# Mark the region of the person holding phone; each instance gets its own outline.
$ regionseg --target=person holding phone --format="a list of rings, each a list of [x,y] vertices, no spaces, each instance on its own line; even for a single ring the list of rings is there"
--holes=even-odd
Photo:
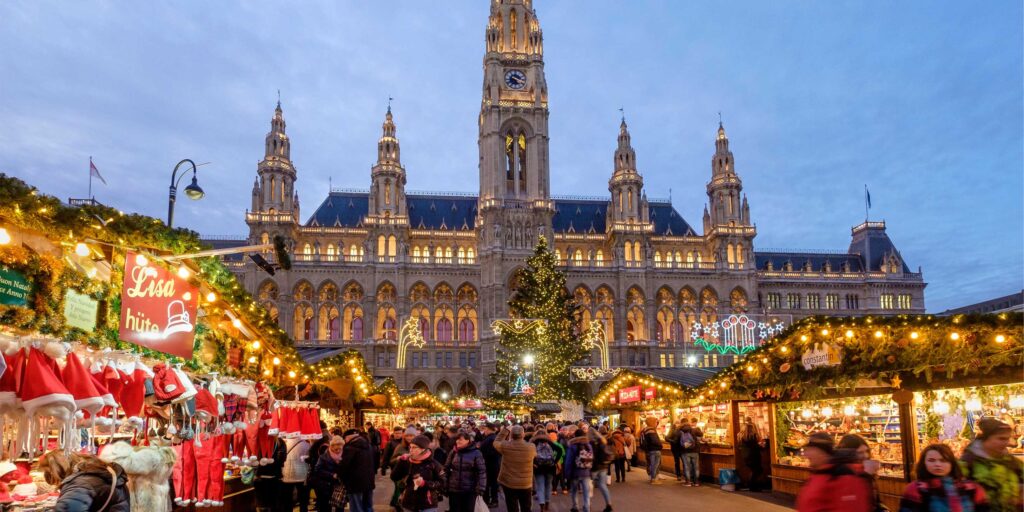
[[[418,435],[411,440],[408,454],[400,456],[392,472],[392,479],[404,482],[404,489],[397,502],[405,512],[437,512],[439,503],[443,498],[443,491],[445,480],[443,466],[434,459],[430,448],[431,440],[423,435]]]

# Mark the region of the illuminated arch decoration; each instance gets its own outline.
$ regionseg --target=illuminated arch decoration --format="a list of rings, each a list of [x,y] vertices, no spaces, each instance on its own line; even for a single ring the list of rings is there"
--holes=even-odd
[[[770,323],[758,322],[746,314],[733,314],[721,321],[703,325],[699,322],[694,322],[691,331],[691,339],[695,345],[709,352],[716,352],[720,354],[732,354],[741,355],[752,351],[769,339],[782,332],[784,323],[774,321]]]
[[[547,326],[547,320],[541,319],[496,319],[491,323],[491,327],[494,333],[499,336],[504,334],[519,335],[523,335],[534,329],[538,335],[544,334]]]
[[[399,334],[399,340],[397,358],[397,368],[402,369],[406,367],[406,354],[409,344],[417,348],[422,348],[426,343],[419,326],[419,319],[415,317],[409,317],[403,324]]]

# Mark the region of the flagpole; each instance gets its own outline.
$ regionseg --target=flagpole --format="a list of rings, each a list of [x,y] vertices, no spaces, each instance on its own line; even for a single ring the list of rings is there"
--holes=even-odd
[[[91,200],[92,198],[91,190],[92,176],[92,160],[90,155],[89,159],[90,163],[89,174],[89,189],[88,187],[89,192],[87,197]]]
[[[866,224],[869,220],[869,200],[870,202],[868,189],[866,184],[864,185],[865,195],[865,222]]]

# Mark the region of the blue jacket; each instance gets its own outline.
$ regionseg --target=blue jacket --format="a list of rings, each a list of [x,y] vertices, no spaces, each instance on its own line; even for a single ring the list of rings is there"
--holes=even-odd
[[[586,437],[575,437],[568,441],[568,446],[566,454],[566,461],[563,470],[565,478],[568,480],[575,478],[591,478],[591,473],[592,469],[584,469],[576,467],[576,460],[580,452],[580,448],[583,444],[590,446],[593,453],[593,446]]]

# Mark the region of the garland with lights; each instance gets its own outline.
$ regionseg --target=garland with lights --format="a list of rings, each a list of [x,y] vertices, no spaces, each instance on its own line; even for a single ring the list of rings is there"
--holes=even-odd
[[[727,399],[748,399],[803,400],[838,396],[853,391],[866,380],[886,384],[893,388],[926,389],[936,380],[975,379],[1001,381],[1020,380],[1020,369],[1024,364],[1024,313],[1004,313],[947,317],[927,315],[903,315],[891,317],[838,317],[816,316],[798,321],[772,340],[689,393],[698,400]],[[840,365],[806,368],[801,359],[805,350],[827,347],[841,351]]]
[[[274,376],[270,368],[282,365],[301,370],[304,366],[287,335],[240,285],[232,273],[215,257],[197,258],[198,278],[214,292],[212,304],[204,305],[207,317],[218,317],[228,309],[259,330],[257,336],[262,340],[247,345],[203,318],[197,327],[196,346],[198,356],[188,361],[119,341],[117,327],[120,316],[120,292],[125,248],[139,249],[156,254],[181,254],[204,249],[197,234],[189,230],[168,228],[158,219],[136,214],[127,214],[103,205],[67,206],[55,197],[39,194],[35,188],[16,178],[0,174],[0,227],[7,226],[41,233],[58,246],[73,247],[85,241],[102,249],[94,249],[111,263],[111,275],[109,284],[91,279],[56,256],[36,253],[24,247],[0,246],[0,264],[22,273],[35,286],[33,303],[27,306],[0,306],[0,324],[19,331],[35,331],[72,340],[85,341],[95,347],[125,348],[156,359],[180,362],[193,371],[217,370],[225,374],[256,378]],[[101,301],[96,330],[90,333],[65,326],[62,313],[65,293],[69,288]],[[241,358],[248,356],[249,365],[238,368],[226,364],[227,350],[242,350]],[[267,364],[263,374],[258,371],[260,359],[270,361],[272,356],[276,364]]]
[[[582,400],[585,395],[583,386],[571,380],[570,367],[586,355],[587,349],[571,334],[578,307],[571,295],[566,292],[566,276],[556,266],[556,261],[545,237],[540,235],[533,255],[527,259],[526,266],[518,275],[518,287],[509,302],[509,309],[513,318],[547,320],[545,329],[522,332],[511,329],[501,329],[497,352],[496,372],[490,376],[497,385],[496,394],[497,398],[509,398],[511,390],[512,378],[519,375],[517,368],[525,355],[529,354],[534,357],[531,370],[537,378],[533,381],[534,400],[553,400],[557,399]]]
[[[690,388],[670,381],[627,369],[621,369],[613,379],[602,385],[591,404],[595,408],[613,407],[617,404],[612,403],[612,398],[617,398],[619,390],[637,385],[646,388],[654,387],[656,391],[654,400],[634,402],[638,408],[644,408],[663,407],[671,403],[687,398],[690,394]]]

